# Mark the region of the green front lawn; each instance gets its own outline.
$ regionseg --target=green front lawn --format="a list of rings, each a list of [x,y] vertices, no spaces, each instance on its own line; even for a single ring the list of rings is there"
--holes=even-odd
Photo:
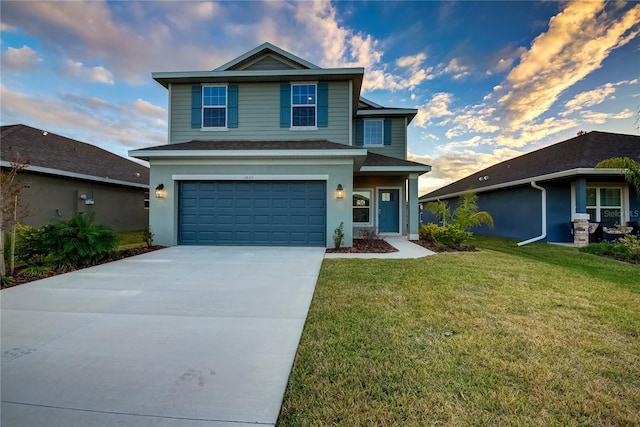
[[[118,243],[117,250],[120,251],[139,247],[146,246],[146,243],[143,230],[136,231],[118,232]]]
[[[534,244],[518,248],[513,240],[478,238],[475,243],[481,250],[474,253],[448,253],[417,260],[367,260],[325,259],[285,396],[278,426],[355,425],[389,426],[394,425],[629,425],[640,421],[640,266],[622,263],[554,245]]]

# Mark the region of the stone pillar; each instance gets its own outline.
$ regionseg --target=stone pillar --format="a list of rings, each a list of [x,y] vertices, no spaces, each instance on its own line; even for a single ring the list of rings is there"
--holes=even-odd
[[[573,219],[574,229],[574,245],[577,247],[583,247],[589,245],[589,214],[584,214],[579,213],[574,215],[574,221]]]

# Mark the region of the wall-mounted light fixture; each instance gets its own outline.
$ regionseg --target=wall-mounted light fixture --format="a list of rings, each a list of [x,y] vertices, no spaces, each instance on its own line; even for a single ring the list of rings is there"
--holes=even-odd
[[[343,199],[344,197],[344,190],[342,185],[340,184],[338,184],[335,194],[336,199]]]
[[[155,197],[158,198],[162,198],[162,199],[166,198],[167,193],[165,189],[164,191],[164,186],[161,182],[155,189]]]

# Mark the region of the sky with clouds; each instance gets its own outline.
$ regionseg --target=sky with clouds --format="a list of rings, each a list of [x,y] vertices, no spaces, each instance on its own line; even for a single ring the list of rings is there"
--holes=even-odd
[[[567,1],[454,2],[318,1],[268,1],[205,2],[1,1],[0,6],[0,124],[22,123],[100,146],[123,156],[131,149],[167,143],[167,91],[150,77],[152,72],[210,70],[267,41],[322,67],[365,67],[362,96],[389,107],[418,108],[418,114],[410,126],[408,136],[409,159],[432,165],[433,170],[420,179],[420,195],[495,163],[574,136],[579,131],[597,130],[631,134],[638,134],[640,54],[640,2]]]

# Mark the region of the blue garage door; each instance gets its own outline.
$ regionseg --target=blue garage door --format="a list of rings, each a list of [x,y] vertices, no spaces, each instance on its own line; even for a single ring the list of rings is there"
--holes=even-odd
[[[178,243],[186,245],[262,245],[285,246],[326,246],[326,185],[324,181],[303,182],[299,181],[205,181],[201,182],[180,182],[179,209]]]

